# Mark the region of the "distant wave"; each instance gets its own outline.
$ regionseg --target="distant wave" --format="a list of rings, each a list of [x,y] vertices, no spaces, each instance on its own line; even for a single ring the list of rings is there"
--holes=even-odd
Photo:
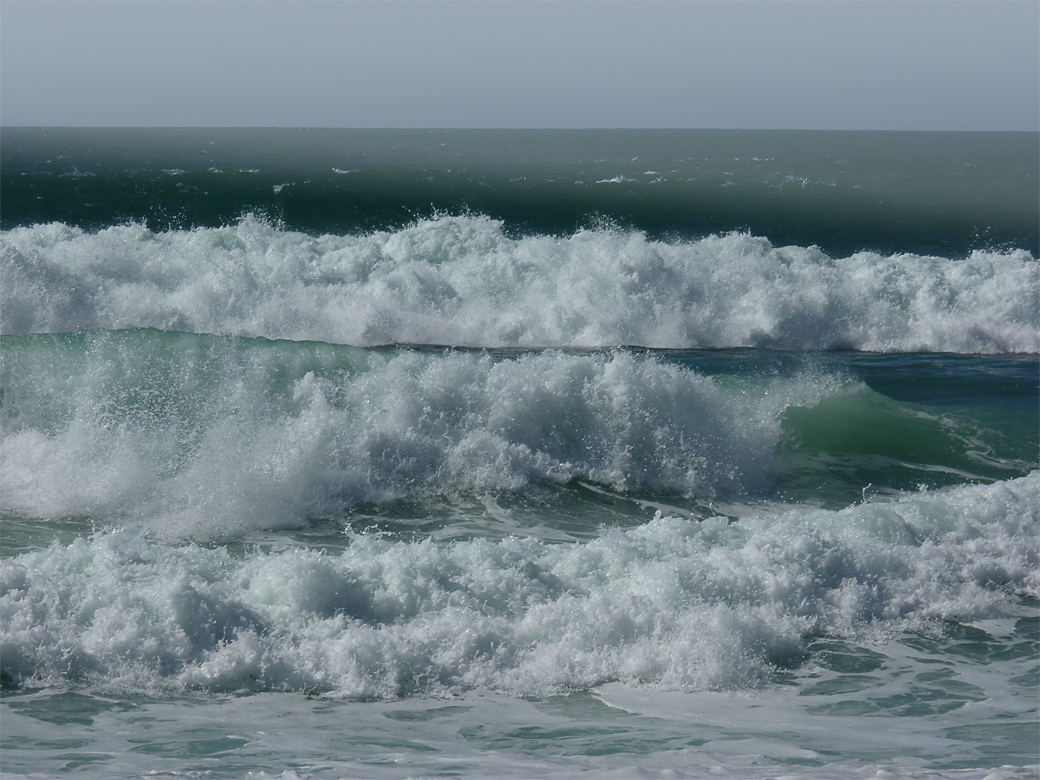
[[[4,287],[0,329],[8,334],[144,327],[192,332],[320,341],[364,346],[396,343],[539,347],[587,347],[635,345],[663,348],[763,347],[806,350],[847,349],[884,352],[1040,353],[1040,263],[1027,251],[977,252],[956,260],[902,253],[888,256],[865,252],[837,259],[813,247],[776,247],[763,238],[739,232],[688,241],[652,241],[641,232],[607,228],[583,230],[568,236],[509,237],[500,222],[480,216],[447,216],[419,221],[402,230],[354,235],[311,235],[288,231],[251,216],[227,227],[156,232],[132,223],[91,233],[59,223],[12,229],[0,235],[0,281]]]

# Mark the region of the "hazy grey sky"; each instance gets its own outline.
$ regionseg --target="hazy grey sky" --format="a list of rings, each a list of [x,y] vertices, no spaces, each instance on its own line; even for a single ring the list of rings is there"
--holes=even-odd
[[[671,127],[871,129],[1040,129],[1040,4],[1034,0],[865,0],[697,2],[553,2],[493,0],[358,1],[84,0],[3,0],[0,4],[0,123],[7,125],[182,126],[505,127]]]

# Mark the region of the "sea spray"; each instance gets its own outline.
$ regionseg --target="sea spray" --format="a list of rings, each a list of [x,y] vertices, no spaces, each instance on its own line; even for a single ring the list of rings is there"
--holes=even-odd
[[[499,358],[480,352],[433,354],[410,350],[368,352],[353,348],[164,333],[142,330],[71,336],[5,337],[1,503],[7,510],[42,516],[128,514],[172,533],[227,534],[239,527],[268,528],[295,526],[317,517],[342,514],[357,504],[480,491],[517,492],[542,483],[560,485],[583,479],[618,490],[657,491],[708,498],[740,491],[760,492],[768,486],[784,410],[790,405],[810,405],[842,387],[842,380],[814,374],[732,384],[657,359],[625,352],[574,354],[550,351]]]
[[[500,347],[591,347],[635,345],[659,348],[724,348],[744,346],[807,350],[851,349],[880,352],[939,351],[977,353],[1034,353],[1040,350],[1040,263],[1027,251],[974,251],[970,256],[951,259],[910,254],[883,255],[867,252],[835,258],[813,247],[776,247],[764,238],[740,232],[682,241],[649,240],[642,232],[613,229],[583,230],[568,236],[508,237],[499,221],[480,216],[447,216],[422,220],[395,232],[314,236],[282,229],[250,215],[227,227],[155,232],[137,223],[90,232],[60,224],[17,228],[0,235],[0,268],[6,292],[0,323],[3,333],[61,332],[132,327],[329,342],[365,346],[400,343]]]

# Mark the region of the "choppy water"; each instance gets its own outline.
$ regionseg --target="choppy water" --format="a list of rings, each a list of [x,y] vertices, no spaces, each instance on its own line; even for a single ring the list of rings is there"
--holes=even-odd
[[[14,775],[276,777],[504,776],[509,777],[1035,777],[1040,767],[1040,375],[1037,134],[638,132],[113,131],[4,129],[0,258],[0,660],[3,773]]]

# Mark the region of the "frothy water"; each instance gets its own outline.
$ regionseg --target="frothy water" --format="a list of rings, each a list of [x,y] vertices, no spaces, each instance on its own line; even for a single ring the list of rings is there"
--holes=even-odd
[[[788,669],[803,667],[814,641],[879,643],[905,632],[939,639],[948,624],[1025,617],[1024,600],[1040,597],[1040,542],[1034,532],[1040,503],[1040,472],[1021,479],[852,506],[846,509],[751,514],[738,521],[656,516],[637,528],[611,530],[588,542],[560,545],[525,539],[409,543],[358,535],[339,553],[294,549],[237,555],[222,547],[170,546],[129,530],[115,530],[10,558],[3,563],[4,669],[8,684],[51,686],[67,681],[90,682],[96,690],[134,690],[152,695],[172,691],[290,690],[361,699],[485,689],[532,697],[619,681],[669,690],[741,690],[774,682]]]
[[[313,236],[282,229],[250,216],[228,227],[156,232],[132,223],[90,233],[60,223],[15,229],[4,234],[0,256],[6,293],[0,325],[4,333],[58,332],[135,327],[327,342],[363,346],[402,343],[506,347],[592,347],[634,345],[662,348],[764,347],[811,350],[846,349],[883,352],[1037,353],[1040,349],[1040,265],[1027,251],[975,251],[969,257],[952,259],[906,254],[886,256],[864,251],[841,259],[811,247],[776,247],[763,238],[737,232],[690,241],[651,241],[643,233],[612,229],[586,230],[567,236],[508,237],[501,223],[481,216],[443,216],[391,232]]]

